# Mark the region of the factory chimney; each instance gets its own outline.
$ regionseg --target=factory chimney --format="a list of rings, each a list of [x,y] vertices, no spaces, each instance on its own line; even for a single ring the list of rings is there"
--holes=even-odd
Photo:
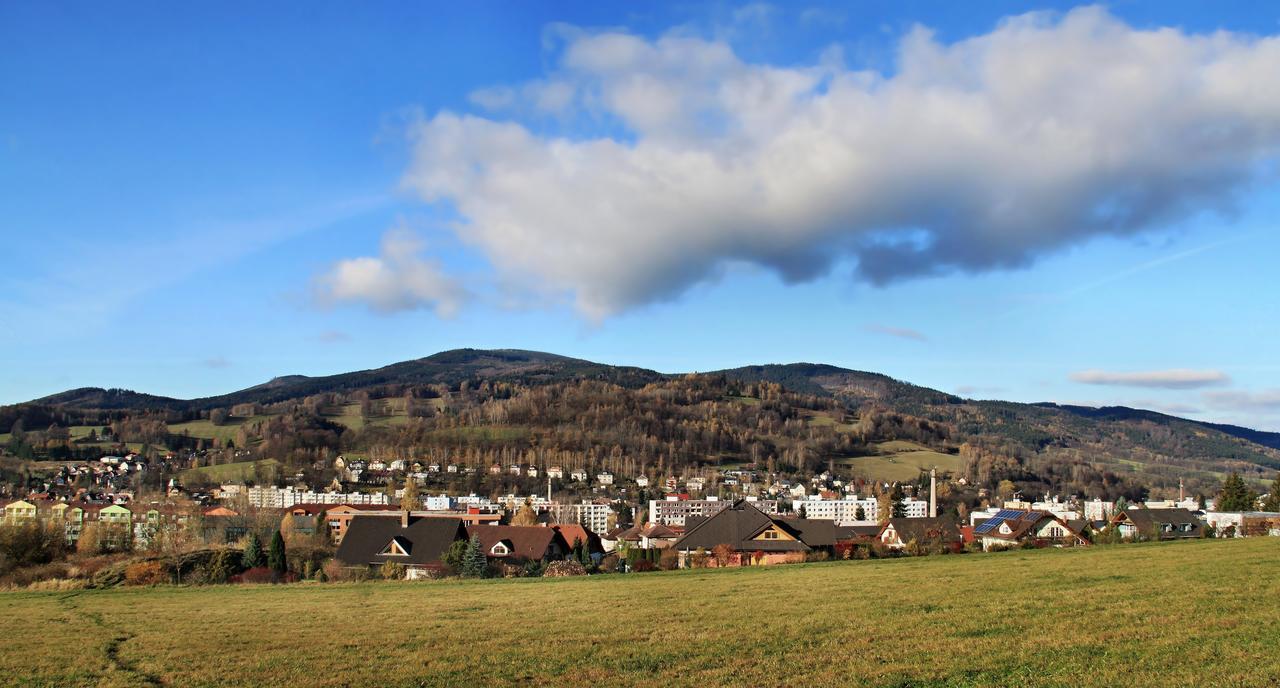
[[[936,493],[936,469],[931,469],[930,476],[929,518],[934,518],[937,516]]]

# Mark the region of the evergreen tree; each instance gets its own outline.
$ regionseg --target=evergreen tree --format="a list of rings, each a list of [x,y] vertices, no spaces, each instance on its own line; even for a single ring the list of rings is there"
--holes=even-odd
[[[866,521],[866,514],[864,508],[860,505],[856,507],[855,516],[855,520],[860,521]]]
[[[1269,490],[1269,494],[1263,505],[1263,510],[1270,512],[1280,512],[1280,473],[1278,473]]]
[[[245,568],[255,568],[263,566],[264,562],[264,556],[260,540],[256,532],[249,532],[242,557],[242,562]]]
[[[1219,511],[1249,511],[1255,509],[1256,494],[1250,490],[1239,475],[1233,472],[1224,482],[1218,497],[1216,508]]]
[[[462,576],[470,578],[480,578],[486,576],[488,561],[478,536],[473,535],[470,540],[463,562],[462,571]]]
[[[278,529],[274,534],[271,540],[267,557],[268,567],[278,573],[284,573],[287,569],[287,558],[284,540],[281,533]]]

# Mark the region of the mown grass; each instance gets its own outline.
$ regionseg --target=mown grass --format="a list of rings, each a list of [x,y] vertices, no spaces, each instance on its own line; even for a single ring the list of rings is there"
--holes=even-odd
[[[169,433],[176,435],[181,435],[185,434],[193,437],[209,439],[218,439],[224,442],[234,439],[241,426],[267,420],[272,417],[269,415],[258,415],[250,417],[229,417],[223,425],[215,425],[207,419],[198,420],[168,425]]]
[[[896,440],[875,444],[878,455],[853,457],[842,460],[841,464],[858,471],[873,480],[910,481],[918,477],[920,471],[936,468],[942,471],[960,472],[964,469],[964,460],[957,455],[934,451],[915,442]]]
[[[18,686],[166,685],[219,686],[675,685],[916,686],[1264,686],[1280,681],[1280,581],[1280,540],[1261,538],[1025,552],[580,578],[152,589],[0,594],[0,613],[11,623],[0,639],[0,683]]]

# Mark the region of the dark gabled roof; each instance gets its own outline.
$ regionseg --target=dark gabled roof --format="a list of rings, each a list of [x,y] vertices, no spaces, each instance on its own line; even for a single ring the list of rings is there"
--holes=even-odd
[[[465,531],[459,519],[432,517],[410,517],[408,527],[401,526],[401,519],[369,515],[356,515],[352,519],[336,554],[338,560],[349,565],[380,564],[388,560],[407,565],[424,565],[437,564],[454,540],[465,537]],[[393,539],[408,545],[409,556],[382,555]]]
[[[816,519],[786,518],[773,518],[774,522],[781,525],[789,532],[810,547],[833,547],[836,541],[836,526],[834,520]]]
[[[940,536],[944,542],[962,542],[963,538],[956,523],[948,516],[928,518],[891,518],[881,529],[886,528],[891,525],[901,541],[906,543],[914,539],[919,543]]]
[[[1159,525],[1164,525],[1168,524],[1176,526],[1191,524],[1192,530],[1188,533],[1183,531],[1183,535],[1198,535],[1203,527],[1202,522],[1191,512],[1184,508],[1155,509],[1137,508],[1129,508],[1117,516],[1118,521],[1127,519],[1141,532],[1145,532]]]
[[[479,538],[486,555],[490,555],[493,546],[502,541],[510,550],[510,554],[505,556],[513,559],[540,560],[546,556],[553,555],[552,546],[557,545],[561,552],[569,549],[558,531],[552,527],[536,526],[475,525],[466,529],[468,537],[475,536]]]
[[[855,540],[867,540],[878,536],[882,526],[878,525],[862,525],[840,526],[835,526],[835,539],[838,541]]]
[[[785,530],[794,537],[798,537],[805,527],[785,524],[783,519],[772,518],[744,500],[739,500],[711,517],[687,520],[685,533],[674,545],[677,549],[690,550],[700,547],[709,550],[721,544],[726,544],[737,551],[759,551],[770,552],[807,551],[811,548],[800,540],[751,540],[758,534],[775,525]]]

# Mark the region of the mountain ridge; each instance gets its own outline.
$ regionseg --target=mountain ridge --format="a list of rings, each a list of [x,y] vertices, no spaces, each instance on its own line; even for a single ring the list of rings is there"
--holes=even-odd
[[[40,405],[89,410],[205,410],[245,403],[274,403],[326,392],[348,392],[390,384],[453,384],[472,379],[532,383],[594,378],[632,387],[693,373],[665,373],[641,367],[606,364],[547,352],[518,349],[483,349],[463,348],[438,352],[429,356],[368,369],[323,376],[284,375],[244,389],[213,396],[181,399],[116,388],[81,387],[8,406]],[[889,401],[915,412],[930,404],[962,404],[971,400],[908,382],[880,373],[851,369],[824,363],[798,362],[749,365],[710,371],[700,374],[719,375],[738,382],[773,382],[796,392],[837,397],[849,402]],[[1073,415],[1096,420],[1146,420],[1156,422],[1182,421],[1274,449],[1280,449],[1280,433],[1177,416],[1152,410],[1120,406],[1089,407],[1048,402],[1017,402],[994,400],[979,403],[1010,404],[1059,410]]]

